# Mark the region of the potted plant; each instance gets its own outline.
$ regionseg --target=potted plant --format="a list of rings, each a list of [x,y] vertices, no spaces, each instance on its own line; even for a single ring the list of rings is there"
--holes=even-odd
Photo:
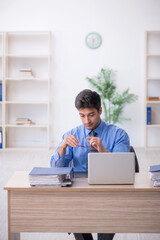
[[[96,89],[96,90],[100,95],[102,102],[104,113],[104,121],[115,124],[116,123],[121,123],[125,120],[130,120],[130,118],[123,118],[122,115],[125,106],[137,100],[138,96],[129,92],[129,88],[128,88],[121,93],[117,92],[116,84],[114,78],[115,73],[116,72],[111,69],[106,68],[102,68],[100,72],[95,76],[91,78],[87,77],[86,79],[90,84],[90,85]]]

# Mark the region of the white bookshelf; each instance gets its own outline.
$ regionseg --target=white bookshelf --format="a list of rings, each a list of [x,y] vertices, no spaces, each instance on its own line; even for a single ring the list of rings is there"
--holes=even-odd
[[[51,70],[51,33],[46,31],[36,31],[38,32],[31,31],[29,32],[7,32],[3,33],[3,39],[4,43],[2,48],[3,52],[2,56],[4,60],[3,69],[3,100],[0,106],[0,115],[2,119],[2,124],[0,123],[0,130],[2,127],[3,135],[3,149],[46,149],[50,147],[50,131],[49,127],[50,117],[50,92]],[[19,70],[23,68],[32,68],[33,78],[25,76],[20,76]],[[30,118],[34,124],[30,124],[16,125],[16,118]]]
[[[146,57],[145,55],[146,61],[146,78],[145,76],[146,82],[145,104],[146,111],[145,112],[145,145],[146,149],[160,149],[160,36],[160,31],[147,31],[146,34]],[[147,125],[147,107],[151,107],[151,124]],[[155,100],[149,99],[147,98],[155,97],[159,98],[159,99]]]
[[[4,67],[4,33],[2,32],[0,32],[0,84],[2,87],[2,92],[3,90],[3,83]],[[3,111],[4,105],[3,107],[3,102],[4,101],[0,101],[0,133],[1,131],[3,136]],[[0,151],[1,149],[1,142],[0,143]],[[3,98],[1,99],[3,100]],[[1,133],[0,135],[1,137]],[[0,140],[1,141],[1,138]]]

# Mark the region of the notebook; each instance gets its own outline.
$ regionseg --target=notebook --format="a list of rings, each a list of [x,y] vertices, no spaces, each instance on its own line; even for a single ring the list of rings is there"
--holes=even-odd
[[[89,153],[88,156],[88,183],[91,184],[134,184],[135,170],[135,154],[132,152],[126,152],[124,153]]]

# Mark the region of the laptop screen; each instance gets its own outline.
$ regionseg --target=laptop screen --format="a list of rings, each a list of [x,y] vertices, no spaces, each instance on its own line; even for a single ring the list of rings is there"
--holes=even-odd
[[[91,184],[134,184],[135,168],[135,154],[130,152],[126,152],[122,153],[123,152],[119,153],[89,153],[88,156],[88,183]]]

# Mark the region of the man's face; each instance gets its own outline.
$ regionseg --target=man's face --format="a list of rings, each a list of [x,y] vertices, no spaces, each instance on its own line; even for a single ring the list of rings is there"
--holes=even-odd
[[[79,110],[79,114],[83,124],[87,129],[92,130],[96,128],[97,128],[101,121],[100,116],[102,112],[102,108],[100,108],[99,112],[97,109],[93,108],[80,108]]]

